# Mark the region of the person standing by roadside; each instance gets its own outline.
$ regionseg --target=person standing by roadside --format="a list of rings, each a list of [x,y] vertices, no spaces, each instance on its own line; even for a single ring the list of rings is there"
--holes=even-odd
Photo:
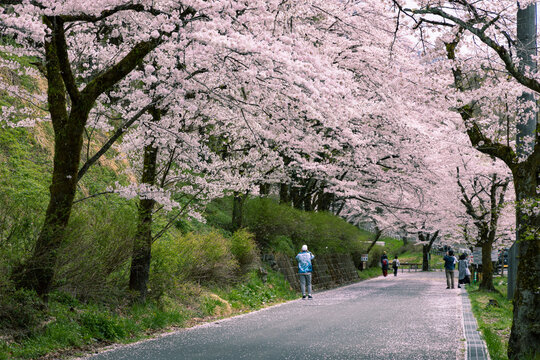
[[[381,257],[381,265],[384,278],[385,277],[387,276],[389,264],[388,258],[386,252],[387,251],[384,251],[382,256]]]
[[[312,287],[311,283],[312,267],[312,260],[314,256],[308,249],[307,245],[302,245],[302,251],[295,257],[298,262],[298,266],[300,279],[300,284],[302,295],[302,299],[306,299],[306,287],[307,289],[307,298],[312,300]]]
[[[458,265],[458,288],[461,288],[460,284],[470,284],[470,271],[468,267],[469,265],[466,254],[461,254],[459,258]]]
[[[398,268],[400,264],[399,259],[398,261],[398,256],[396,255],[392,263],[392,265],[394,272],[394,276],[397,276]]]
[[[452,250],[449,250],[443,258],[443,259],[445,263],[444,268],[445,266],[445,271],[447,284],[447,288],[445,289],[454,289],[454,271],[457,260]]]

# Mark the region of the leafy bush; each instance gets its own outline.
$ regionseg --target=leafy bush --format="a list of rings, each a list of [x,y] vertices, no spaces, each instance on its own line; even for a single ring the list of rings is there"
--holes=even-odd
[[[84,331],[88,333],[93,338],[97,340],[115,340],[126,336],[125,330],[118,318],[102,311],[94,310],[90,310],[80,315],[80,324],[84,327]]]
[[[269,242],[269,247],[274,253],[278,254],[282,254],[290,256],[294,256],[296,252],[292,240],[288,237],[284,235],[278,235]]]
[[[16,330],[28,331],[38,326],[45,317],[46,313],[44,312],[45,306],[34,291],[24,289],[12,290],[6,290],[2,289],[0,293],[0,328],[6,328]]]
[[[383,247],[379,246],[374,246],[371,250],[368,255],[368,267],[378,267],[380,266],[381,258],[382,255],[385,250]],[[391,262],[391,255],[387,254],[390,260]]]
[[[68,227],[64,244],[60,251],[57,263],[56,286],[66,292],[77,295],[78,299],[106,299],[110,297],[110,293],[122,288],[127,281],[125,268],[129,265],[132,249],[132,245],[136,227],[137,215],[134,203],[115,197],[110,197],[89,200],[85,207],[75,209]],[[118,272],[122,272],[122,276],[116,276]]]
[[[229,291],[223,292],[220,296],[230,302],[233,308],[238,309],[258,309],[271,302],[279,300],[286,300],[295,299],[297,295],[286,280],[283,275],[272,270],[268,269],[268,275],[267,282],[263,283],[256,271],[251,271],[246,282],[236,285]]]
[[[240,229],[234,233],[231,237],[231,251],[238,263],[243,273],[244,273],[257,264],[259,259],[259,254],[254,238],[253,234],[244,229]]]
[[[264,249],[275,250],[275,246],[279,247],[279,251],[288,254],[294,254],[303,244],[307,244],[310,250],[317,254],[330,253],[350,253],[359,249],[363,246],[362,240],[366,237],[365,233],[344,220],[329,213],[321,212],[306,212],[292,208],[287,205],[281,205],[268,198],[250,199],[245,206],[245,218],[248,229],[254,233],[257,243]]]
[[[211,282],[226,282],[234,280],[239,266],[231,250],[232,246],[231,241],[216,231],[201,234],[191,233],[184,235],[179,234],[169,239],[161,240],[154,244],[150,286],[162,292],[175,281],[194,281],[206,283]]]

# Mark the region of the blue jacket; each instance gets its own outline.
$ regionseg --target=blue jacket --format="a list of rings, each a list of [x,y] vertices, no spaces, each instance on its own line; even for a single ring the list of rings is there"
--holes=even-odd
[[[445,266],[444,264],[445,269],[450,270],[454,270],[455,268],[455,264],[456,260],[455,256],[444,255],[443,259],[445,262]]]
[[[297,262],[298,260],[298,265],[299,273],[303,274],[307,274],[312,272],[312,265],[311,261],[314,257],[314,256],[311,252],[307,251],[301,251],[296,257]]]

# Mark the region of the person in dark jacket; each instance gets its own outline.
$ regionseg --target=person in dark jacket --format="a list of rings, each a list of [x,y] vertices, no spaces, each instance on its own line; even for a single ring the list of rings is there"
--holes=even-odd
[[[461,254],[459,258],[458,265],[458,287],[459,289],[461,284],[470,284],[470,271],[467,266],[469,266],[466,254]]]
[[[455,264],[457,263],[457,259],[454,255],[453,251],[449,250],[445,256],[443,258],[445,265],[444,264],[445,269],[447,285],[447,289],[454,289],[454,274]]]
[[[392,263],[392,265],[394,272],[394,276],[397,276],[398,269],[400,265],[400,263],[397,255],[396,255]]]
[[[384,278],[385,277],[387,276],[388,272],[389,263],[387,255],[385,251],[381,257],[381,265]]]

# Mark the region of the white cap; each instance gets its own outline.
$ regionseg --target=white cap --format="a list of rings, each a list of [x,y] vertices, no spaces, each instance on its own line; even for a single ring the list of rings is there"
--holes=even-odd
[[[307,251],[308,249],[307,245],[303,245],[302,247],[302,251]]]

